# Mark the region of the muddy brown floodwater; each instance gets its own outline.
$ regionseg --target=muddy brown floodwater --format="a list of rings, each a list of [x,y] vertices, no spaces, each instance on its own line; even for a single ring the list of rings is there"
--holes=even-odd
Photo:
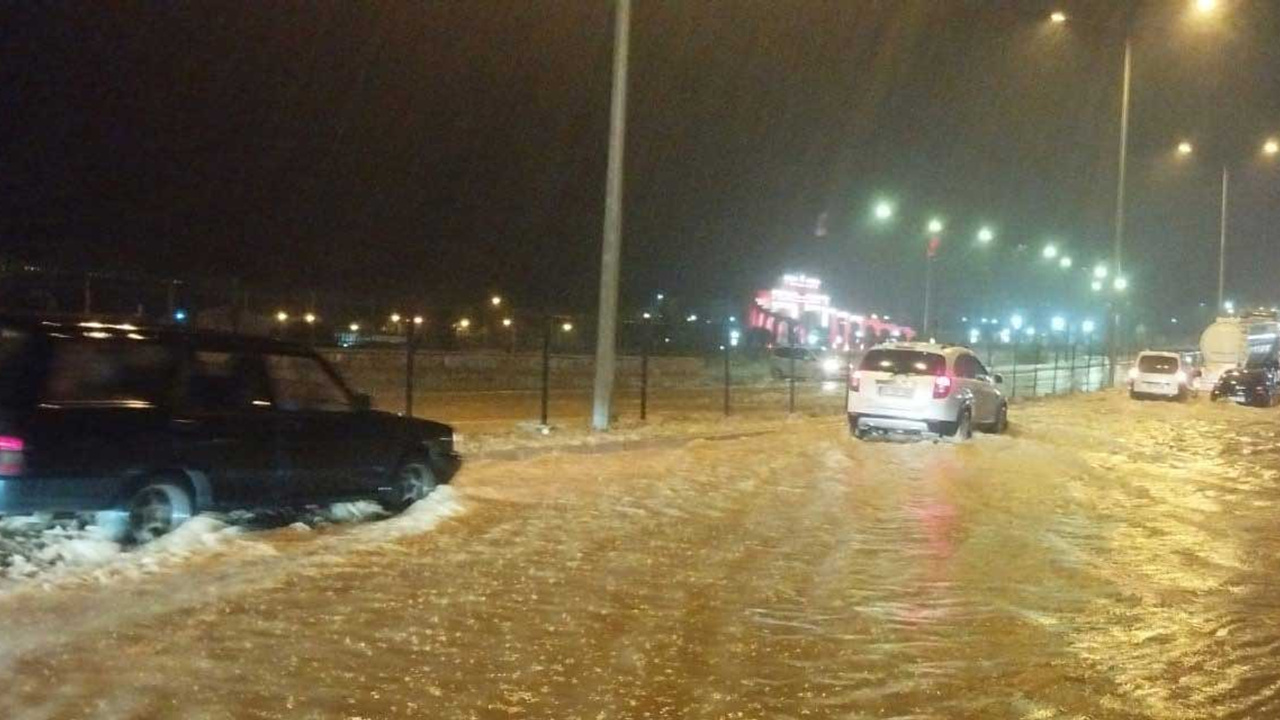
[[[858,443],[834,420],[798,420],[771,434],[591,456],[554,454],[516,462],[480,461],[467,466],[454,488],[422,503],[403,519],[309,532],[290,530],[241,535],[170,561],[126,555],[109,571],[90,569],[6,588],[0,595],[0,717],[9,718],[1021,718],[1280,718],[1280,410],[1132,402],[1115,393],[1016,407],[1014,433],[961,445]]]

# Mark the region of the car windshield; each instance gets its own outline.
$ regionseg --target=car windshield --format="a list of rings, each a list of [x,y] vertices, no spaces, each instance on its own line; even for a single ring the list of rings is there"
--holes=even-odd
[[[1138,360],[1138,365],[1139,371],[1143,373],[1162,374],[1175,374],[1179,368],[1179,363],[1178,359],[1174,357],[1154,355],[1141,355]]]
[[[946,362],[943,356],[931,352],[908,350],[873,350],[866,354],[860,366],[860,370],[903,375],[923,375],[936,376],[945,374]]]

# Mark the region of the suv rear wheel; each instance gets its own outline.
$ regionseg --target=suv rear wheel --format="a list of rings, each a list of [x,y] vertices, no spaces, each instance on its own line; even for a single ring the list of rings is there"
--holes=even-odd
[[[193,510],[193,502],[190,492],[186,489],[170,482],[159,481],[147,485],[138,490],[130,500],[128,508],[128,538],[139,544],[152,541],[175,529],[192,516]]]

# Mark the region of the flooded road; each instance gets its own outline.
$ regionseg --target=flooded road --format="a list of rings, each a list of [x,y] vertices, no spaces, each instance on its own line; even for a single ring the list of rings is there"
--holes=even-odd
[[[801,419],[767,435],[589,456],[555,453],[524,461],[474,461],[450,487],[396,519],[362,525],[238,534],[166,554],[163,548],[126,554],[110,564],[0,589],[0,718],[33,718],[1271,718],[1280,717],[1280,480],[1279,411],[1196,404],[1133,403],[1114,393],[1015,407],[1013,434],[960,444],[855,443],[835,419]]]

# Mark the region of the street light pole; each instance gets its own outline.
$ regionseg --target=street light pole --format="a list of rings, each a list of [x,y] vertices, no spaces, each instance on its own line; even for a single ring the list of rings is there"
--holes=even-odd
[[[1118,276],[1122,273],[1123,247],[1125,224],[1125,198],[1129,120],[1131,87],[1132,51],[1132,41],[1130,36],[1126,35],[1124,49],[1119,159],[1113,251],[1113,265]],[[1108,336],[1109,384],[1114,386],[1115,378],[1115,368],[1118,344],[1117,340],[1120,324],[1118,315],[1109,307],[1108,316],[1109,331]]]
[[[1216,312],[1220,312],[1223,307],[1224,299],[1225,251],[1227,240],[1229,171],[1228,167],[1224,165],[1222,172],[1220,223],[1220,240],[1218,278],[1217,307]]]
[[[607,169],[605,214],[603,231],[600,287],[593,401],[592,427],[599,432],[609,428],[616,367],[616,343],[621,244],[621,222],[626,109],[630,12],[630,0],[615,0],[615,32],[609,146]]]

